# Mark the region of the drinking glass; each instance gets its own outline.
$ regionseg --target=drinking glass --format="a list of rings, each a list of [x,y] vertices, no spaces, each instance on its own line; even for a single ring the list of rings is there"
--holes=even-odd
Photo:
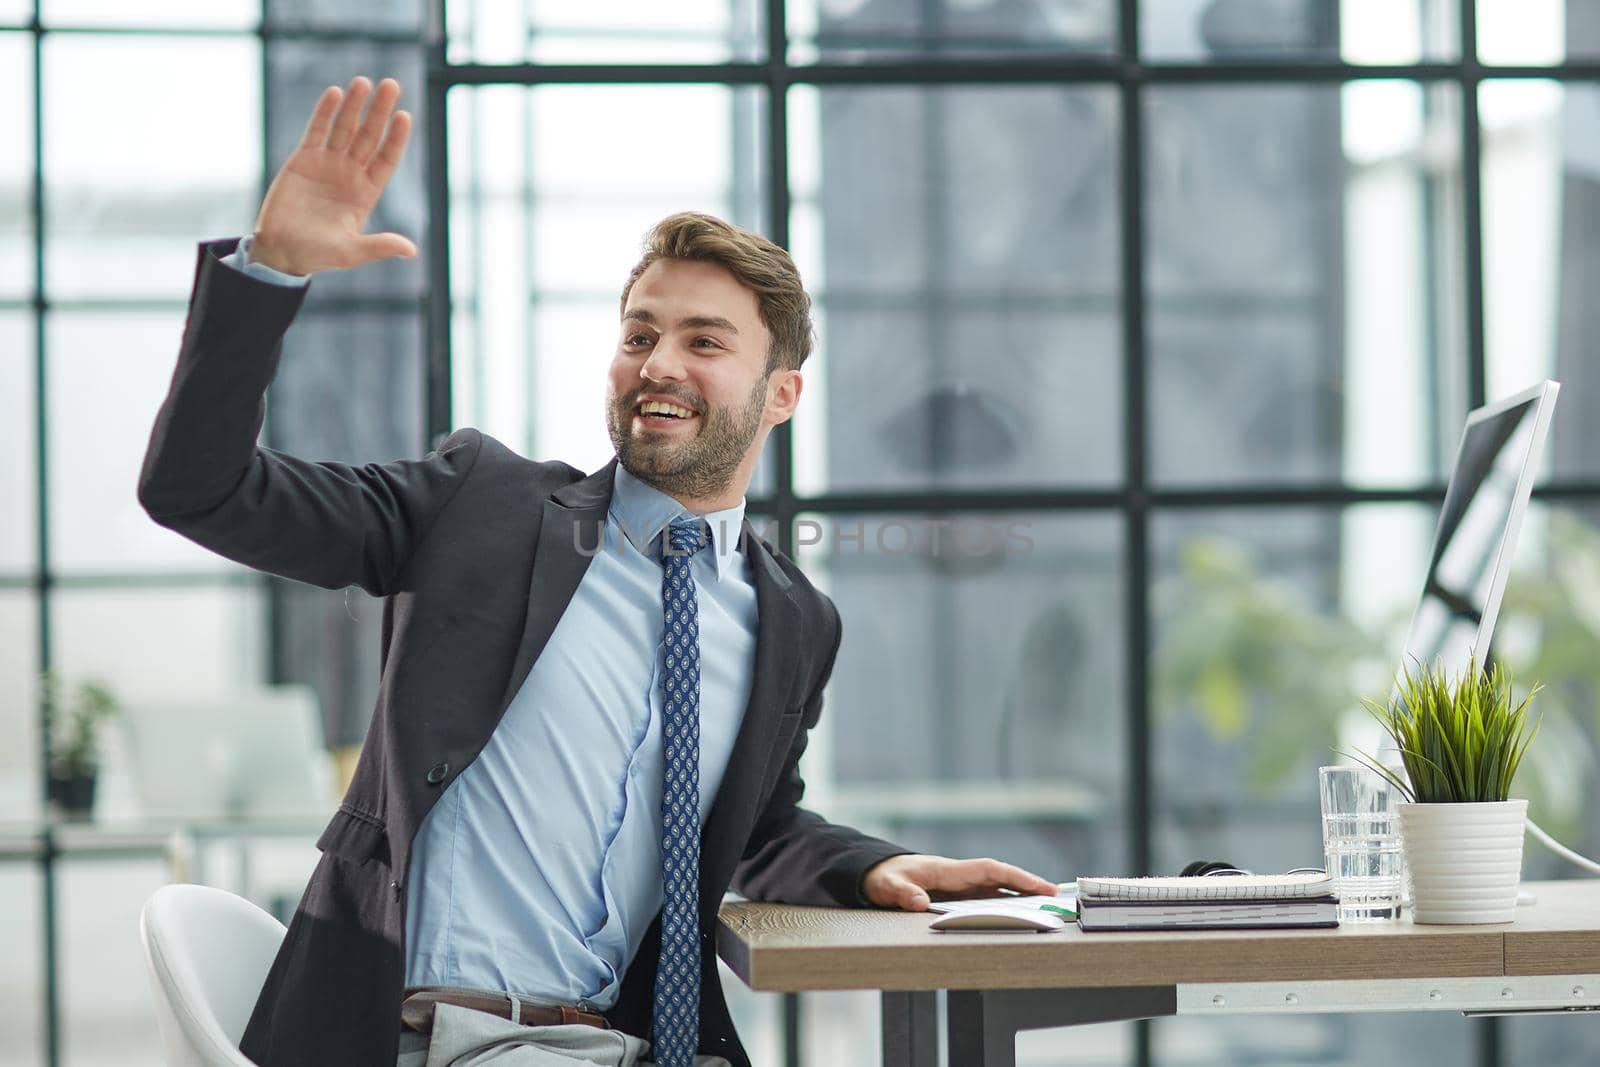
[[[1326,871],[1334,879],[1341,923],[1388,920],[1400,918],[1404,874],[1397,811],[1398,791],[1385,777],[1362,765],[1321,766],[1319,780]]]

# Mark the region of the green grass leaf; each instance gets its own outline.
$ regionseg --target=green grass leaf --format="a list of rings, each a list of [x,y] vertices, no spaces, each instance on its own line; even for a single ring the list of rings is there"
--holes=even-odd
[[[1402,668],[1394,696],[1387,704],[1365,699],[1361,703],[1389,735],[1401,757],[1409,784],[1364,752],[1357,757],[1363,764],[1390,779],[1410,801],[1428,804],[1508,800],[1512,782],[1540,723],[1530,717],[1531,703],[1542,687],[1536,684],[1520,702],[1515,702],[1512,674],[1497,664],[1486,674],[1474,658],[1461,676],[1449,677],[1442,664]]]

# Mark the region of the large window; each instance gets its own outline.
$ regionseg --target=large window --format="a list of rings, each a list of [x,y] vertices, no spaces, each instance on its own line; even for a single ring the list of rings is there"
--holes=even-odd
[[[845,634],[824,718],[805,765],[815,806],[923,850],[999,854],[1051,874],[1171,870],[1200,857],[1280,870],[1317,860],[1315,768],[1361,734],[1357,695],[1383,692],[1419,585],[1442,483],[1468,408],[1550,376],[1565,382],[1541,513],[1527,525],[1500,648],[1519,670],[1562,690],[1548,705],[1553,743],[1523,783],[1540,814],[1581,847],[1600,845],[1581,813],[1600,792],[1585,568],[1600,566],[1592,522],[1600,492],[1589,435],[1596,245],[1599,21],[1594,4],[1439,0],[1046,2],[715,2],[579,6],[446,3],[447,173],[433,195],[450,216],[436,240],[435,308],[450,313],[450,358],[431,381],[432,432],[477,423],[532,454],[594,468],[610,456],[599,405],[621,283],[645,227],[674,209],[703,208],[764,231],[792,249],[816,301],[819,342],[798,416],[775,436],[750,502],[842,610]],[[1541,1023],[1516,1028],[1445,1018],[1164,1023],[1023,1035],[1020,1057],[1036,1064],[1408,1063],[1416,1059],[1578,1064],[1594,1057],[1593,1029]],[[801,1004],[806,1063],[875,1063],[873,997],[833,993]],[[1530,877],[1567,872],[1530,851]],[[758,1018],[756,1050],[774,1047]]]
[[[815,808],[918,849],[1002,856],[1049,874],[1161,871],[1215,856],[1266,870],[1317,857],[1314,770],[1362,727],[1355,696],[1384,690],[1417,585],[1456,434],[1467,409],[1548,376],[1564,381],[1551,451],[1502,614],[1500,651],[1523,677],[1547,682],[1545,729],[1521,781],[1538,820],[1580,851],[1600,851],[1600,656],[1600,442],[1594,442],[1600,300],[1600,6],[1591,0],[533,0],[161,0],[0,0],[0,614],[0,944],[17,947],[0,978],[0,1062],[125,1065],[160,1062],[132,927],[138,903],[166,872],[106,819],[138,808],[135,782],[110,776],[94,826],[62,829],[46,818],[39,671],[105,679],[129,702],[290,681],[315,688],[329,746],[359,743],[373,702],[381,613],[365,598],[261,579],[152,526],[133,499],[138,460],[177,352],[196,239],[247,232],[265,180],[295,142],[317,91],[359,73],[400,78],[419,134],[373,225],[415,236],[425,255],[320,280],[287,344],[265,439],[309,457],[365,461],[417,454],[454,425],[476,424],[528,454],[594,468],[609,458],[600,405],[621,283],[646,226],[672,210],[707,209],[790,246],[816,299],[819,340],[798,417],[773,436],[749,505],[842,609],[846,639],[805,769]],[[1600,1031],[1582,1021],[1378,1016],[1128,1023],[1022,1035],[1018,1059],[1035,1065],[1585,1064],[1600,1054]],[[729,981],[730,998],[757,1063],[876,1063],[877,998],[864,993],[758,998]],[[1529,877],[1570,873],[1530,844]]]
[[[374,70],[405,78],[420,119],[425,91],[421,5],[242,0],[178,0],[132,5],[103,0],[0,0],[0,348],[0,754],[0,885],[7,963],[0,975],[0,1060],[9,1064],[157,1064],[161,1057],[136,933],[138,912],[148,892],[167,878],[165,829],[141,824],[149,809],[135,753],[112,731],[92,821],[69,826],[45,808],[40,671],[107,684],[126,707],[144,712],[177,702],[225,713],[233,696],[271,682],[308,682],[317,689],[330,744],[360,738],[376,686],[377,613],[373,606],[266,581],[152,524],[134,499],[140,461],[176,358],[198,240],[248,233],[268,175],[296,140],[320,86]],[[268,440],[316,458],[416,454],[423,439],[424,264],[407,264],[319,282],[274,385]],[[385,202],[383,224],[423,236],[425,151],[416,152]],[[350,406],[316,403],[342,390],[363,398]]]

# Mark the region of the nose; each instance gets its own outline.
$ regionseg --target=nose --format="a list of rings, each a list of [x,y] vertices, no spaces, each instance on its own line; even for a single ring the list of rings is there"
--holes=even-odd
[[[662,337],[651,350],[649,355],[641,365],[639,373],[642,378],[654,381],[681,381],[684,377],[684,354],[670,338]]]

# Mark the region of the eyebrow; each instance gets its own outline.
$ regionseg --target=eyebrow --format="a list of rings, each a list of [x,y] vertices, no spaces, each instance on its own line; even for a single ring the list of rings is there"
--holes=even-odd
[[[677,326],[681,328],[712,329],[721,329],[736,335],[740,332],[732,321],[724,317],[716,316],[691,316],[678,321]],[[623,322],[634,321],[654,326],[659,325],[656,316],[647,310],[638,308],[627,311],[623,316]]]

